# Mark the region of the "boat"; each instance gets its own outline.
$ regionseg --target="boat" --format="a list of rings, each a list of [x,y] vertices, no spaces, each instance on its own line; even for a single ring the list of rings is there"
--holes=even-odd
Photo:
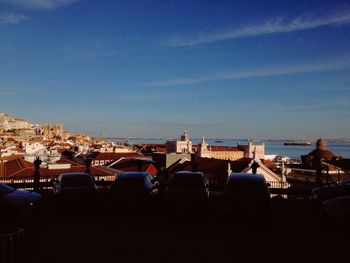
[[[284,145],[289,146],[311,146],[311,143],[309,142],[285,142]]]
[[[221,140],[216,140],[213,142],[218,143],[223,143],[225,141]]]

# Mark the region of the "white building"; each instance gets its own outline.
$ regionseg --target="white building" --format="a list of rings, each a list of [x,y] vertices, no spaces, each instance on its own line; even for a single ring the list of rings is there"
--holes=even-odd
[[[193,152],[192,147],[192,141],[189,140],[189,136],[185,130],[181,136],[180,140],[176,140],[168,141],[166,143],[166,149],[167,153],[191,153]]]
[[[4,131],[10,130],[10,126],[7,119],[2,119],[4,120],[0,120],[0,129],[6,130]]]
[[[266,160],[274,161],[276,158],[276,154],[267,154],[269,155],[265,154],[263,159]]]
[[[251,142],[248,143],[248,148],[247,152],[248,156],[246,157],[250,158],[254,158],[254,156],[258,159],[264,159],[265,153],[265,147],[264,143],[258,144],[254,144]]]
[[[200,144],[198,144],[197,152],[197,156],[205,158],[211,158],[211,152],[209,148],[208,147],[208,143],[205,142],[204,136],[203,135],[202,140]]]
[[[17,145],[11,145],[9,146],[8,146],[0,150],[0,158],[7,157],[13,155],[21,155],[23,154],[22,150],[17,147]]]
[[[26,129],[31,127],[30,123],[25,120],[21,119],[15,119],[8,121],[8,122],[10,129]]]
[[[27,121],[23,119],[12,118],[12,117],[4,113],[0,113],[0,128],[6,131],[8,130],[15,129],[25,129],[30,128],[31,124]]]
[[[23,145],[25,153],[25,154],[32,155],[32,154],[35,155],[38,151],[45,150],[46,150],[45,146],[42,144],[37,142],[35,143],[25,142]]]
[[[257,165],[256,173],[259,174],[263,175],[266,181],[271,184],[272,187],[277,188],[287,188],[291,185],[286,182],[286,178],[282,172],[282,175],[278,175],[271,170],[267,167],[261,162],[261,158],[259,157],[253,152],[253,156],[251,161],[247,167],[247,168],[242,171],[242,173],[253,173],[253,169],[252,167],[253,165]]]
[[[247,143],[249,144],[243,145],[238,145],[238,148],[244,151],[244,157],[247,158],[254,158],[254,154],[256,157],[256,158],[263,159],[265,158],[265,144],[263,143],[258,144],[254,144],[251,142]]]
[[[33,162],[35,161],[36,157],[39,157],[43,164],[50,163],[54,163],[58,161],[61,157],[61,154],[57,151],[58,150],[53,148],[49,150],[46,149],[45,146],[40,143],[30,143],[26,142],[25,144],[24,142],[24,149],[25,153],[24,154],[24,158],[26,161]]]

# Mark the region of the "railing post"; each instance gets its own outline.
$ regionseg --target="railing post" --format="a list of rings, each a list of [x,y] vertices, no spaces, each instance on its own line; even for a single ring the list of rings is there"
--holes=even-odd
[[[40,166],[42,162],[39,158],[38,156],[34,162],[35,169],[34,176],[34,191],[36,191],[36,192],[40,190]]]

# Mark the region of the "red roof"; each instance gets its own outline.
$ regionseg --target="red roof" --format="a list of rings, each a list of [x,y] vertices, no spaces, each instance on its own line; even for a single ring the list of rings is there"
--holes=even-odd
[[[122,171],[127,172],[135,171],[148,172],[153,176],[157,176],[158,171],[154,165],[150,162],[146,160],[137,159],[131,158],[126,158],[128,159],[123,159],[112,165],[109,167],[111,168]]]
[[[19,158],[23,158],[23,155],[21,154],[13,154],[13,155],[2,157],[0,159],[0,164],[2,163],[6,163],[5,162]],[[1,171],[0,174],[1,176]]]
[[[143,147],[147,146],[154,147],[166,147],[166,145],[164,144],[138,144],[135,146]]]
[[[33,164],[24,160],[25,159],[18,158],[13,160],[0,164],[0,176],[13,179],[27,177],[29,178],[33,176],[35,170]],[[83,164],[78,163],[71,160],[61,159],[56,163],[62,164],[67,163],[71,165],[69,169],[49,169],[46,167],[40,167],[40,173],[41,177],[47,177],[51,178],[54,177],[58,177],[61,173],[74,172],[85,172],[87,167]],[[93,176],[103,176],[114,175],[114,173],[108,170],[101,167],[90,167],[90,171]]]
[[[113,153],[107,152],[96,152],[90,157],[94,160],[117,160],[123,157],[143,157],[143,155],[139,153],[135,152],[120,153],[116,153],[112,152]]]
[[[262,161],[265,166],[270,169],[276,168],[276,164],[273,162],[269,160],[264,160]]]
[[[166,145],[164,144],[140,144],[136,145],[136,147],[143,152],[151,152],[149,153],[156,152],[166,152]]]
[[[28,173],[34,172],[34,166],[32,163],[28,162],[21,158],[15,158],[17,159],[10,160],[5,163],[1,164],[0,165],[1,167],[2,165],[2,169],[0,169],[0,176],[9,177],[13,175],[17,175],[19,173],[24,173],[22,172]]]

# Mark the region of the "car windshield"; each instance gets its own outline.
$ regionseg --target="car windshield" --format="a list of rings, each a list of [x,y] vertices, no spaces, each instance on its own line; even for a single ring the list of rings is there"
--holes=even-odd
[[[15,189],[5,184],[0,184],[0,194],[4,195],[5,194],[11,193],[11,192],[15,191]]]
[[[144,188],[145,184],[144,179],[143,177],[125,177],[121,178],[117,178],[111,187],[112,190],[119,189],[127,188],[128,189],[140,189]]]
[[[266,186],[262,183],[260,183],[249,181],[229,181],[226,190],[229,193],[245,195],[264,195],[268,194]]]
[[[62,179],[61,186],[64,187],[85,187],[94,188],[92,179],[88,176],[70,176],[68,177],[63,177]]]
[[[345,179],[347,180],[344,180],[337,185],[350,185],[350,179]]]
[[[202,177],[200,176],[186,175],[183,174],[179,175],[174,175],[171,180],[169,186],[169,187],[173,188],[192,189],[204,188],[204,181]]]

